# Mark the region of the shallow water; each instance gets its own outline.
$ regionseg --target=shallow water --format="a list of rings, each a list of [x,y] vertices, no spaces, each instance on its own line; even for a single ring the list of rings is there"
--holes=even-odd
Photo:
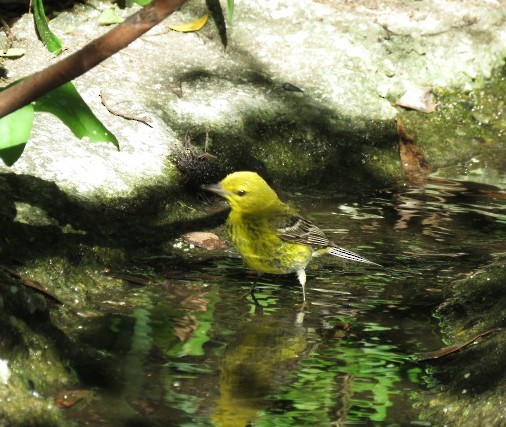
[[[449,293],[449,282],[487,261],[493,253],[503,250],[506,233],[506,195],[488,186],[436,180],[424,185],[351,197],[311,192],[285,194],[283,198],[300,209],[340,245],[383,265],[383,269],[327,257],[316,260],[308,270],[307,295],[309,306],[301,313],[302,292],[294,276],[263,276],[256,289],[257,305],[250,296],[244,296],[254,277],[231,250],[197,259],[188,270],[172,266],[170,260],[136,265],[138,275],[156,274],[157,284],[131,287],[128,293],[103,304],[105,315],[85,320],[74,336],[94,357],[85,358],[76,366],[85,382],[81,387],[95,390],[90,402],[69,408],[67,416],[95,425],[130,426],[223,426],[428,425],[420,420],[414,395],[426,389],[424,365],[417,363],[414,355],[444,346],[431,312]]]

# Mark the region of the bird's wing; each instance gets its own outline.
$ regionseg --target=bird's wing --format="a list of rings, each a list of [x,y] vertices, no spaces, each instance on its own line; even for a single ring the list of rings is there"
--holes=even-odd
[[[380,266],[379,264],[372,262],[353,252],[343,248],[338,247],[335,243],[331,242],[320,229],[308,220],[295,215],[286,215],[276,217],[276,226],[277,232],[280,238],[287,241],[300,243],[316,247],[322,247],[326,249],[317,250],[314,254],[315,257],[325,253],[338,257],[354,261]]]
[[[279,236],[283,240],[305,244],[312,246],[317,246],[326,247],[331,243],[320,229],[309,221],[299,216],[293,215],[284,215],[276,217],[276,229]]]

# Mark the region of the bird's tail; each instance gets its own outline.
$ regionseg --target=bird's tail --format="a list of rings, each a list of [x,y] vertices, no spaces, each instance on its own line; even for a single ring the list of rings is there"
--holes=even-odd
[[[335,256],[349,260],[375,265],[381,267],[381,265],[374,262],[370,261],[351,251],[335,246],[329,246],[327,249],[327,253],[331,255]]]

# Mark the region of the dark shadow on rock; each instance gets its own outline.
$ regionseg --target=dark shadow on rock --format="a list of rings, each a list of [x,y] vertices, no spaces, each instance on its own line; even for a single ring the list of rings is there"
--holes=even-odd
[[[119,250],[126,265],[140,254],[166,254],[167,241],[188,231],[208,229],[224,222],[224,213],[218,213],[202,219],[167,222],[159,221],[165,206],[175,195],[157,187],[143,189],[138,197],[118,199],[100,204],[72,198],[55,184],[32,176],[6,173],[0,175],[0,263],[16,270],[39,260],[63,259],[69,270],[74,266],[97,268],[105,267],[96,251],[109,248]],[[3,332],[0,342],[0,351],[6,358],[17,357],[23,370],[26,364],[37,366],[46,362],[44,352],[56,355],[59,363],[55,363],[54,370],[62,375],[60,364],[68,367],[68,377],[77,383],[68,385],[89,389],[100,388],[114,389],[117,385],[118,364],[116,359],[94,341],[78,340],[59,327],[59,322],[66,327],[86,324],[87,320],[77,316],[72,306],[59,308],[39,293],[17,281],[0,268],[0,328]],[[26,372],[17,372],[16,377],[21,379],[38,393],[58,391],[53,383],[45,383],[44,379],[30,377],[31,369]],[[122,335],[120,345],[129,346],[134,319],[123,313],[121,320]],[[106,310],[101,316],[91,318],[89,323],[101,326],[110,339],[119,339],[117,335],[109,333],[111,318]],[[72,283],[64,280],[66,288],[63,301],[73,294]],[[44,284],[50,293],[56,293],[49,278]],[[76,299],[87,300],[85,295],[77,292]],[[29,356],[32,351],[39,352],[36,359]],[[98,301],[93,301],[93,306],[98,308]],[[33,210],[41,212],[32,217]],[[67,274],[64,270],[55,274]],[[105,338],[101,344],[107,345]]]
[[[18,283],[0,270],[0,303],[1,307],[0,316],[0,324],[2,332],[2,339],[0,343],[0,350],[3,356],[11,360],[15,359],[22,360],[26,359],[26,363],[30,364],[35,372],[45,372],[49,364],[54,370],[49,376],[54,382],[58,378],[55,373],[63,374],[57,364],[53,366],[51,362],[52,353],[49,348],[55,350],[59,360],[69,362],[73,369],[79,366],[78,361],[84,358],[97,364],[98,353],[90,347],[86,347],[73,341],[57,326],[53,322],[50,315],[50,311],[56,308],[54,302],[49,300]],[[32,378],[29,372],[17,372],[24,386],[30,388],[32,392],[41,393],[41,389],[46,390],[54,384],[47,384],[45,376]],[[17,382],[16,387],[22,386]],[[73,376],[68,371],[69,377]],[[77,370],[78,375],[82,374]]]
[[[223,221],[223,214],[218,214],[207,218],[187,221],[181,220],[161,225],[156,222],[164,205],[174,196],[158,188],[145,189],[139,192],[140,196],[133,199],[119,199],[99,205],[71,198],[54,183],[30,175],[0,174],[0,186],[5,190],[0,195],[2,207],[0,211],[0,249],[4,262],[11,260],[21,263],[39,257],[64,256],[74,263],[79,263],[80,253],[83,246],[89,248],[98,247],[122,249],[127,258],[145,247],[151,252],[158,252],[167,240],[188,231],[199,230],[211,227]],[[47,218],[42,224],[29,223],[16,220],[16,203],[27,204],[42,210]]]
[[[456,352],[446,355],[431,362],[433,372],[432,377],[436,380],[439,390],[443,390],[438,400],[432,398],[428,411],[431,419],[435,424],[490,425],[501,425],[504,418],[503,399],[506,389],[506,319],[504,315],[506,307],[506,298],[504,294],[504,268],[506,259],[499,254],[493,262],[481,266],[463,279],[452,282],[452,296],[437,309],[437,316],[445,327],[451,344],[459,345],[483,334],[487,335]],[[446,407],[453,407],[452,411],[446,414],[441,410]],[[466,411],[465,423],[461,424],[463,411]]]
[[[493,336],[463,350],[453,356],[448,356],[441,364],[438,369],[437,377],[441,384],[444,384],[446,389],[458,398],[464,393],[468,396],[477,398],[482,394],[498,388],[503,384],[506,379],[506,360],[505,331],[499,331]]]
[[[506,305],[506,298],[504,294],[504,259],[481,268],[475,276],[458,281],[454,287],[457,292],[455,296],[441,306],[437,313],[452,327],[459,324],[464,325],[454,339],[463,341],[482,332],[498,328],[502,329],[453,355],[442,359],[437,375],[442,384],[446,385],[456,396],[460,396],[465,388],[468,396],[476,396],[499,387],[506,380],[506,320],[504,316]],[[465,325],[473,325],[471,320],[476,318],[480,315],[480,322],[476,325],[467,330]]]
[[[211,141],[210,153],[216,156],[227,170],[249,169],[270,174],[275,180],[284,184],[308,184],[333,183],[344,190],[354,189],[380,187],[401,177],[401,169],[392,167],[387,171],[387,164],[398,164],[398,139],[394,121],[374,121],[364,118],[345,117],[313,97],[309,92],[300,93],[284,90],[282,83],[267,76],[251,56],[244,60],[250,72],[241,72],[239,76],[218,73],[213,74],[206,70],[194,70],[171,77],[183,84],[210,88],[221,84],[256,87],[263,92],[266,100],[272,100],[273,108],[259,111],[257,107],[246,105],[235,113],[243,125],[217,129],[197,129],[194,124],[182,121],[180,117],[172,114],[166,107],[157,104],[156,108],[166,112],[164,119],[170,126],[181,134],[190,133],[192,143],[203,149]],[[377,164],[381,156],[382,164]]]

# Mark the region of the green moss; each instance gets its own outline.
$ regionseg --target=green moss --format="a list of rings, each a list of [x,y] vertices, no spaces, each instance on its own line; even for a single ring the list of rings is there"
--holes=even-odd
[[[438,315],[441,319],[445,331],[449,334],[459,334],[472,319],[479,317],[479,330],[488,329],[500,326],[506,321],[503,316],[506,311],[506,298],[504,298],[504,285],[506,277],[505,271],[506,263],[506,255],[503,255],[496,261],[482,269],[469,273],[467,278],[455,282],[453,286],[454,295],[447,303],[438,310]]]
[[[258,172],[269,181],[281,185],[316,185],[320,183],[332,183],[343,189],[354,187],[390,184],[401,177],[398,159],[398,154],[394,123],[371,123],[356,133],[346,132],[339,129],[340,122],[328,117],[316,117],[313,112],[312,117],[306,117],[302,120],[292,114],[282,117],[277,114],[269,118],[252,118],[245,123],[239,134],[212,132],[192,135],[192,143],[203,151],[205,144],[207,150],[215,156],[221,164],[222,176],[234,170],[252,170]]]
[[[53,397],[56,392],[66,389],[78,379],[68,370],[61,353],[66,345],[66,340],[59,330],[48,320],[48,307],[42,297],[20,286],[4,275],[0,273],[0,289],[3,296],[2,311],[0,315],[0,325],[2,332],[2,343],[0,347],[2,358],[7,361],[10,376],[7,384],[0,384],[0,413],[4,422],[11,426],[63,426],[68,424],[62,419],[60,410],[55,407]]]
[[[42,397],[34,396],[31,392],[15,386],[11,386],[8,388],[3,386],[0,390],[0,400],[5,403],[0,405],[0,411],[2,414],[2,420],[12,427],[60,427],[70,425],[69,422],[64,420],[61,415],[61,410],[55,407],[51,397]]]
[[[503,329],[452,355],[444,357],[433,369],[431,376],[432,385],[441,390],[431,395],[419,396],[425,404],[425,417],[437,425],[455,425],[464,426],[487,425],[501,425],[504,421],[504,406],[503,398],[506,393],[506,336]],[[502,255],[495,262],[469,274],[467,278],[453,282],[453,296],[439,307],[437,314],[448,340],[452,344],[463,343],[486,331],[496,328],[506,328],[504,314],[506,310],[506,298],[504,292],[506,256]]]
[[[443,168],[465,162],[478,155],[479,167],[484,168],[494,165],[499,167],[506,166],[506,161],[503,156],[497,156],[497,150],[506,143],[505,113],[506,93],[506,84],[505,69],[499,69],[491,79],[478,84],[476,89],[465,92],[452,89],[441,89],[436,92],[437,100],[437,110],[431,114],[420,113],[413,111],[406,111],[401,114],[401,118],[405,125],[407,130],[415,136],[416,143],[421,147],[430,164],[435,168]],[[452,169],[446,171],[442,169],[440,175],[448,176],[463,175],[469,173],[469,169],[458,172]],[[500,166],[498,157],[504,158]]]

